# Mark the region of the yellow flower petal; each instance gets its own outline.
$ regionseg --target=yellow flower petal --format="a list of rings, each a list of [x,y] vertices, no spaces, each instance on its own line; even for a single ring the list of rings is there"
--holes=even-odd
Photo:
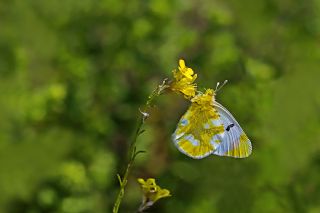
[[[160,189],[159,193],[157,194],[159,194],[158,199],[171,196],[170,191],[166,189]]]
[[[171,196],[170,191],[166,189],[162,189],[160,188],[158,192],[158,193],[155,194],[155,197],[154,195],[152,201],[155,202],[160,199],[163,198]]]
[[[187,68],[186,73],[186,75],[190,76],[191,78],[192,76],[194,73],[194,72],[191,68]]]
[[[137,181],[142,185],[146,184],[145,183],[145,182],[142,178],[138,178]]]
[[[179,62],[179,67],[180,69],[184,69],[185,67],[185,61],[182,59],[180,59]]]

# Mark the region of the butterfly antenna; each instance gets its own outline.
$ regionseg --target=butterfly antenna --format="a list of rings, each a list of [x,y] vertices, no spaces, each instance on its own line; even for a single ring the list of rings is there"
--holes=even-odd
[[[220,86],[220,82],[217,82],[216,89],[215,89],[215,92],[218,92],[228,82],[228,80],[225,80],[222,85]],[[220,86],[220,87],[219,87]]]
[[[220,84],[220,82],[217,82],[215,90],[216,92]]]

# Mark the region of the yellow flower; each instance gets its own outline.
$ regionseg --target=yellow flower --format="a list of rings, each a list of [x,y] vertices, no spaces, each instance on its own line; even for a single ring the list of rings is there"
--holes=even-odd
[[[171,90],[184,94],[185,98],[190,99],[195,96],[196,90],[196,84],[193,83],[197,77],[197,74],[194,74],[194,72],[191,68],[187,67],[186,68],[185,61],[181,59],[179,61],[179,65],[178,70],[173,70],[173,75],[175,80],[172,82],[170,86]]]
[[[156,201],[162,198],[171,196],[170,191],[166,189],[162,189],[161,187],[156,184],[155,179],[151,178],[148,178],[146,181],[141,178],[140,178],[136,180],[140,183],[143,193],[143,198],[142,203],[139,209],[141,212],[147,208],[148,208],[153,205]]]

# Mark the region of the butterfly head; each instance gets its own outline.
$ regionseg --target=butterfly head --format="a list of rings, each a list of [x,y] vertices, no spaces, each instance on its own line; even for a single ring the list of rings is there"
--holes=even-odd
[[[194,97],[191,101],[194,103],[196,103],[202,106],[209,106],[213,105],[213,103],[215,100],[215,91],[212,89],[208,89],[204,92],[206,93],[201,93]]]

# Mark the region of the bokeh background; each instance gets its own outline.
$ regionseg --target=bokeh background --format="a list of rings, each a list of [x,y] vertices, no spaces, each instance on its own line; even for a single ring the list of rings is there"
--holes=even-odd
[[[320,0],[240,0],[151,0],[147,1],[89,0],[44,1],[36,0],[0,0],[0,212],[20,213],[57,212],[79,213],[88,212],[110,212],[118,189],[116,174],[123,171],[129,142],[139,114],[138,108],[142,106],[150,92],[166,77],[172,78],[171,71],[176,68],[179,58],[184,58],[187,64],[197,72],[199,89],[215,87],[217,81],[229,80],[228,84],[218,93],[217,99],[233,113],[253,143],[253,154],[247,159],[235,159],[213,156],[200,160],[192,160],[176,150],[170,138],[180,117],[188,107],[188,102],[178,95],[167,94],[158,98],[145,127],[146,131],[138,141],[138,148],[148,152],[140,155],[130,176],[128,188],[119,212],[134,212],[141,203],[141,193],[135,178],[155,177],[159,185],[170,190],[173,196],[159,201],[149,212],[183,212],[187,213],[240,212],[320,212],[320,46]]]

